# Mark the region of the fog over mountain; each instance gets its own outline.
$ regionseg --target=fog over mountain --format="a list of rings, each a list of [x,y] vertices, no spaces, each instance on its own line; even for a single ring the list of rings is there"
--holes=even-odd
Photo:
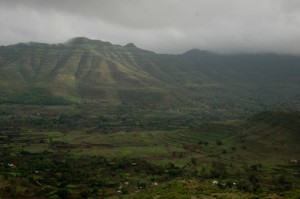
[[[160,53],[182,53],[192,48],[196,48],[223,53],[260,53],[265,52],[290,54],[300,54],[300,0],[226,0],[188,0],[184,1],[176,0],[167,0],[163,1],[155,0],[150,1],[142,0],[112,0],[108,1],[100,0],[81,1],[79,0],[49,1],[29,0],[25,1],[11,0],[0,0],[0,45],[7,45],[22,42],[36,41],[50,43],[64,42],[70,38],[78,36],[83,36],[124,45],[131,42],[144,49],[148,49]]]

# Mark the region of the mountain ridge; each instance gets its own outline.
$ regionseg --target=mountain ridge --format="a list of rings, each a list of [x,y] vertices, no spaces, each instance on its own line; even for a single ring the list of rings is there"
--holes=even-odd
[[[82,37],[74,38],[63,44],[45,44],[39,43],[19,44],[0,47],[0,103],[5,104],[9,103],[18,104],[48,105],[85,104],[100,104],[116,109],[123,107],[133,107],[137,109],[165,111],[176,110],[183,112],[193,112],[226,114],[230,112],[238,115],[244,112],[276,108],[284,108],[299,109],[300,93],[300,56],[268,54],[252,54],[222,55],[197,49],[193,49],[185,53],[176,55],[168,54],[157,54],[153,52],[141,49],[130,43],[124,46],[116,45],[98,40],[92,40]]]

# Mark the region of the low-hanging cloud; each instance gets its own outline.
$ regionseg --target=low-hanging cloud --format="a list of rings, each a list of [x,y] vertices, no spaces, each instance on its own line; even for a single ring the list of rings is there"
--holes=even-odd
[[[49,1],[31,0],[22,1],[14,0],[0,0],[0,45],[6,45],[21,42],[35,41],[39,42],[54,43],[64,42],[73,37],[80,36],[107,41],[123,45],[132,41],[139,47],[161,53],[181,53],[192,48],[196,48],[223,53],[243,53],[247,52],[258,53],[267,52],[291,54],[300,54],[300,0],[294,0],[164,0],[91,0],[87,1],[75,0],[53,0]]]

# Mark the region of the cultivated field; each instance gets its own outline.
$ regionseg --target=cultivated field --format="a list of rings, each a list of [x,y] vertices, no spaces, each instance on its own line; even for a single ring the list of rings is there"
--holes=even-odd
[[[268,193],[282,198],[299,197],[300,193],[296,191],[300,184],[300,169],[298,160],[300,152],[299,144],[299,137],[292,128],[288,128],[285,123],[279,122],[275,126],[265,120],[260,121],[253,120],[219,122],[209,123],[195,126],[185,130],[167,131],[147,131],[110,133],[106,134],[90,130],[62,131],[56,130],[50,131],[26,127],[14,128],[3,128],[0,135],[1,149],[1,192],[3,197],[22,196],[36,196],[52,198],[79,197],[125,197],[148,198],[154,198],[158,195],[166,195],[161,198],[180,198],[184,195],[195,198],[199,197],[218,198],[226,197],[233,198],[245,198],[259,196],[268,197]],[[177,189],[178,185],[181,189]]]

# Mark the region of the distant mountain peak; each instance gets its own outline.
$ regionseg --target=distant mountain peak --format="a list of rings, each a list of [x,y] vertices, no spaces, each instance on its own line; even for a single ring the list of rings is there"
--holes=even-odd
[[[76,37],[74,38],[73,38],[66,42],[68,44],[85,44],[90,42],[93,41],[85,37]]]
[[[132,48],[137,48],[135,44],[133,43],[129,43],[123,47]]]
[[[92,45],[94,44],[99,45],[110,45],[108,46],[112,45],[111,43],[102,41],[100,40],[95,40],[89,39],[85,37],[77,37],[73,38],[66,42],[67,45],[81,45],[85,44]]]

